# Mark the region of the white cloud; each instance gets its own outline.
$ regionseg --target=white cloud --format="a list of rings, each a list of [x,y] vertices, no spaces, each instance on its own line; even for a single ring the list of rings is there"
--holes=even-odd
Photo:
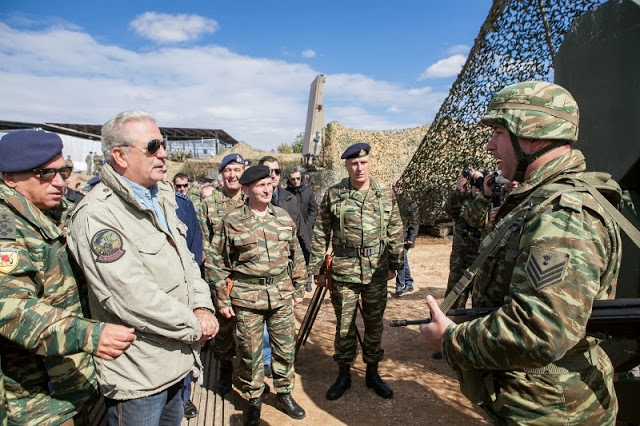
[[[445,78],[455,76],[459,73],[467,58],[466,55],[460,54],[455,54],[444,59],[440,60],[426,68],[426,70],[418,77],[418,81],[433,78]]]
[[[224,47],[214,45],[162,48],[140,52],[102,43],[85,32],[56,28],[39,31],[20,31],[0,22],[0,79],[3,83],[3,94],[0,98],[0,119],[14,121],[101,124],[120,111],[136,108],[145,109],[155,114],[161,126],[191,127],[222,129],[238,140],[266,150],[275,149],[280,143],[293,141],[296,135],[304,130],[310,84],[319,72],[305,64],[240,55]],[[356,74],[326,74],[323,103],[325,107],[327,123],[334,120],[353,128],[377,130],[407,128],[430,123],[447,93],[434,91],[429,86],[413,88]]]
[[[301,55],[306,58],[312,58],[316,56],[316,52],[312,49],[307,49],[302,52]]]
[[[214,33],[218,27],[218,23],[214,20],[197,15],[178,14],[174,15],[152,12],[146,12],[139,15],[130,23],[130,27],[134,29],[139,35],[159,43],[174,43],[198,40],[206,33]]]
[[[466,56],[469,52],[471,48],[469,46],[465,45],[453,45],[446,50],[446,53],[449,55],[463,54]]]

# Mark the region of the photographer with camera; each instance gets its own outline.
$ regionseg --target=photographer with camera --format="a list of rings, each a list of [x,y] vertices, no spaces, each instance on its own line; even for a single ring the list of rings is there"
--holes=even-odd
[[[462,214],[463,218],[472,226],[482,229],[482,235],[481,239],[483,239],[493,227],[494,220],[502,203],[508,194],[519,185],[517,181],[510,181],[502,176],[499,170],[491,173],[485,173],[481,179],[482,185],[477,197],[469,203]]]

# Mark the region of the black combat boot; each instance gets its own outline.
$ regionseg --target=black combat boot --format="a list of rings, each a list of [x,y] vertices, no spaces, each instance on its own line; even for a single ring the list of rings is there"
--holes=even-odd
[[[260,418],[262,401],[261,397],[253,398],[249,399],[248,404],[247,414],[245,424],[245,426],[258,426],[260,422]]]
[[[339,367],[339,374],[335,382],[328,390],[325,397],[329,400],[337,400],[343,395],[346,390],[350,388],[351,384],[350,365],[348,364],[340,364]]]
[[[278,393],[276,397],[276,402],[275,407],[280,410],[286,412],[291,418],[296,419],[300,419],[304,418],[306,414],[304,410],[296,403],[289,393]]]
[[[219,376],[217,386],[217,390],[220,395],[224,395],[232,390],[233,363],[229,360],[221,360],[219,368]]]
[[[378,373],[378,363],[368,363],[366,373],[366,386],[369,388],[373,388],[378,395],[384,398],[390,398],[393,396],[393,392],[391,388],[382,380]]]

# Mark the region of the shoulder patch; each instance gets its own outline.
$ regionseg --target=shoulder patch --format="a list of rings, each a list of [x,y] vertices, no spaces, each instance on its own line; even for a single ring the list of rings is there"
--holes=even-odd
[[[16,240],[16,219],[13,213],[7,210],[3,209],[0,212],[0,239],[12,240]]]
[[[91,240],[91,250],[97,255],[96,262],[101,263],[111,263],[116,261],[122,257],[125,253],[122,247],[123,245],[123,240],[120,234],[116,231],[112,229],[103,229],[94,234]]]
[[[566,253],[542,249],[534,246],[531,249],[525,269],[526,274],[536,289],[540,290],[548,286],[563,280],[571,256]]]
[[[565,193],[560,196],[559,203],[560,206],[578,213],[582,212],[582,203],[581,199],[570,193]]]
[[[17,266],[19,262],[18,250],[14,249],[0,249],[0,272],[7,274],[14,270]]]

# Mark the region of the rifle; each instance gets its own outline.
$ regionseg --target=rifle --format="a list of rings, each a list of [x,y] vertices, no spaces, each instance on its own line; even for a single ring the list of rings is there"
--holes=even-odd
[[[640,338],[640,298],[630,299],[596,300],[593,304],[593,309],[586,326],[586,335],[604,340],[621,339],[619,338],[632,339]],[[490,307],[488,308],[460,309],[452,309],[447,312],[447,316],[457,324],[476,319],[492,313],[499,307]],[[431,323],[431,318],[416,320],[391,320],[389,326],[395,327]]]
[[[295,346],[295,353],[297,354],[299,349],[305,345],[308,337],[315,321],[327,291],[331,292],[333,286],[331,273],[333,256],[331,255],[326,255],[323,266],[324,268],[326,283],[324,287],[317,286],[299,330]],[[356,326],[356,336],[362,348],[363,342],[360,334]],[[356,308],[362,313],[362,309],[358,300]]]

